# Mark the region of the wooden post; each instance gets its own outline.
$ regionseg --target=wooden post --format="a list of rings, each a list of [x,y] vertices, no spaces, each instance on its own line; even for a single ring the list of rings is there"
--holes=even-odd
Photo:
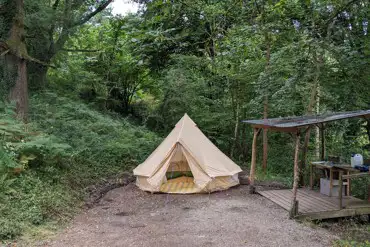
[[[298,164],[299,156],[300,138],[300,134],[299,129],[296,134],[295,146],[294,165],[294,175],[293,190],[292,188],[293,195],[291,208],[290,213],[290,218],[294,218],[298,213],[298,206],[297,195],[299,179],[299,168]]]
[[[251,163],[249,181],[250,179],[249,192],[251,194],[255,193],[255,189],[254,185],[255,177],[256,159],[256,155],[257,149],[256,151],[258,132],[259,134],[259,129],[255,128],[254,129],[253,139],[252,148],[252,152]]]
[[[350,189],[351,183],[350,185],[351,182],[349,178],[347,180],[347,196],[350,196],[351,192],[350,193]],[[350,171],[347,171],[347,175],[350,175]],[[370,202],[370,197],[369,200]],[[370,194],[370,191],[369,192]]]
[[[368,201],[370,204],[370,184],[368,184]],[[368,215],[369,218],[368,219],[370,223],[370,215]],[[370,175],[370,170],[369,173]],[[348,181],[349,183],[349,180]],[[348,185],[349,187],[349,184]]]
[[[343,183],[342,174],[343,176],[343,171],[340,171],[339,174],[339,197],[338,195],[339,199],[339,209],[342,209],[342,196],[343,190],[342,192]]]
[[[329,188],[329,197],[333,196],[332,195],[333,183],[333,168],[330,168],[329,171],[329,183],[330,181]]]
[[[310,136],[311,131],[310,130],[311,126],[308,126],[305,130],[305,134],[304,141],[302,149],[302,154],[300,163],[300,167],[299,167],[301,172],[300,174],[300,178],[299,185],[303,187],[305,186],[304,175],[304,171],[306,170],[307,158],[308,151],[308,147]],[[311,164],[309,164],[310,166],[310,173],[311,171]],[[311,184],[310,185],[311,187]]]
[[[314,178],[314,168],[313,166],[315,165],[311,164],[309,165],[310,167],[310,189],[313,190]]]
[[[325,128],[324,124],[321,124],[320,130],[321,140],[321,160],[325,160]]]

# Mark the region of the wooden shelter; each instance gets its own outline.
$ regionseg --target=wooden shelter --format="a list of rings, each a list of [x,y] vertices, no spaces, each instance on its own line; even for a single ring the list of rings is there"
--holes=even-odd
[[[268,198],[289,211],[291,218],[296,217],[309,217],[315,219],[331,218],[365,214],[370,214],[370,203],[350,196],[342,197],[342,190],[337,198],[326,196],[312,190],[299,189],[299,154],[300,140],[301,136],[313,126],[319,127],[321,134],[321,159],[324,160],[325,156],[325,137],[324,132],[326,123],[339,120],[358,117],[366,119],[370,119],[370,110],[363,110],[359,111],[343,112],[321,115],[304,116],[284,118],[276,118],[257,120],[245,120],[242,122],[251,124],[254,130],[252,148],[250,175],[250,193],[255,193],[255,179],[257,138],[261,129],[267,129],[275,131],[286,132],[291,133],[294,137],[295,141],[294,164],[294,175],[293,190],[287,190],[262,191],[257,193]],[[350,178],[370,175],[370,173],[363,174],[343,175],[341,170],[339,177],[340,189],[342,189],[343,178],[349,180]],[[298,207],[298,200],[301,205]]]

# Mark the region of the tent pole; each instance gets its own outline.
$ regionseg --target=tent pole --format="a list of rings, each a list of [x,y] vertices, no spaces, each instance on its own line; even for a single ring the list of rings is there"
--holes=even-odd
[[[299,169],[298,165],[299,155],[300,137],[300,134],[299,129],[296,133],[295,138],[296,136],[295,145],[294,166],[294,174],[293,191],[293,195],[291,208],[290,213],[290,218],[294,218],[298,213],[298,206],[297,195],[299,179]]]
[[[250,182],[249,189],[249,193],[251,194],[255,193],[255,189],[254,184],[255,177],[256,159],[256,151],[258,132],[259,134],[260,129],[256,128],[254,128],[253,140],[252,147],[252,152],[251,163],[250,174],[249,178]]]

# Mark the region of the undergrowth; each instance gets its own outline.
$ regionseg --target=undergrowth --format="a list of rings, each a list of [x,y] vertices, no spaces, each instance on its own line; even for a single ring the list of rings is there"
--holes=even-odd
[[[370,247],[370,227],[368,223],[367,215],[364,216],[350,217],[346,218],[332,219],[324,220],[315,222],[315,227],[319,227],[324,228],[338,235],[341,239],[333,241],[333,246],[338,247]]]
[[[160,140],[156,135],[142,127],[134,126],[124,119],[107,114],[100,113],[82,103],[50,93],[44,93],[32,96],[31,101],[30,123],[25,125],[14,119],[12,111],[5,108],[1,109],[0,122],[0,127],[7,126],[7,136],[3,132],[0,149],[0,237],[3,241],[18,238],[23,234],[34,233],[36,228],[49,224],[60,224],[76,213],[82,204],[86,187],[111,176],[131,169],[144,159],[155,147]]]

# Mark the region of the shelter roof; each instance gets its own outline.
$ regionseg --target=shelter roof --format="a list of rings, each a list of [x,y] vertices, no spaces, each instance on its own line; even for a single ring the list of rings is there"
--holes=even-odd
[[[351,111],[345,112],[330,113],[319,115],[314,115],[291,117],[279,118],[275,118],[255,120],[244,120],[241,122],[247,123],[259,128],[272,129],[279,131],[294,131],[300,128],[312,125],[316,125],[328,122],[334,121],[351,118],[359,117],[370,118],[370,109],[368,110]]]

